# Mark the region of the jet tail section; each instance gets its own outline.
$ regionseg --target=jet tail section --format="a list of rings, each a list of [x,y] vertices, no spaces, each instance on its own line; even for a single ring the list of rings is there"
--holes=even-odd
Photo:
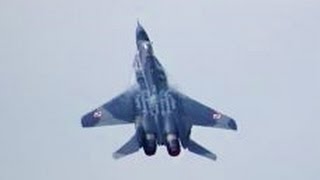
[[[188,145],[188,149],[189,151],[201,156],[208,158],[215,161],[217,158],[217,156],[209,151],[210,150],[205,149],[205,148],[198,144],[194,141],[190,139]]]
[[[127,142],[127,143],[123,145],[120,149],[113,153],[113,158],[115,159],[119,159],[126,156],[131,154],[137,152],[140,148],[141,147],[136,134]]]

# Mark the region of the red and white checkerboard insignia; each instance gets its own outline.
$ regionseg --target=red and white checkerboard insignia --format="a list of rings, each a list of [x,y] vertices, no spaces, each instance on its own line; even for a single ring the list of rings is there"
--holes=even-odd
[[[221,119],[222,115],[221,113],[213,113],[212,117],[214,118],[212,119],[217,119],[215,120]]]
[[[101,118],[102,116],[102,111],[101,110],[97,110],[93,113],[93,117],[96,118]]]

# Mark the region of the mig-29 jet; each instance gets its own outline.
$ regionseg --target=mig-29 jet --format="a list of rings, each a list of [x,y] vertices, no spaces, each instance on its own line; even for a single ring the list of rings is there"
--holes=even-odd
[[[142,147],[146,155],[150,156],[155,154],[158,145],[165,145],[170,156],[178,156],[182,147],[194,153],[211,159],[216,161],[216,155],[212,153],[200,145],[190,138],[191,130],[192,126],[202,126],[226,129],[237,130],[237,126],[234,120],[227,116],[196,101],[170,87],[163,67],[155,56],[151,42],[145,30],[138,21],[136,32],[136,39],[137,53],[134,59],[134,67],[137,84],[103,105],[83,116],[81,122],[83,127],[93,127],[114,125],[127,124],[134,124],[136,130],[135,133],[127,143],[123,145],[120,149],[113,153],[113,157],[117,159],[131,154],[136,152]]]

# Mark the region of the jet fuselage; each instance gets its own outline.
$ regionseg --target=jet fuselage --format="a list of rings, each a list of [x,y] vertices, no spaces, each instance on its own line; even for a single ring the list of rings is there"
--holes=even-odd
[[[140,91],[135,99],[139,114],[138,119],[141,119],[136,122],[136,126],[137,132],[146,154],[151,155],[155,153],[157,144],[160,145],[166,145],[170,155],[176,156],[180,153],[179,134],[182,134],[177,127],[178,119],[178,113],[177,102],[169,92],[167,78],[164,69],[155,56],[152,45],[147,34],[143,28],[138,24],[136,35],[137,53],[134,60],[134,67],[136,76],[136,80],[139,86]]]

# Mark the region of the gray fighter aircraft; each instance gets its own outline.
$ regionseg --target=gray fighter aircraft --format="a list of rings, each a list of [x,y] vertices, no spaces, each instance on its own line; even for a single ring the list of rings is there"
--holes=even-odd
[[[176,156],[180,154],[181,147],[201,156],[216,160],[216,155],[212,153],[194,141],[190,137],[192,126],[202,126],[226,129],[237,130],[237,125],[233,119],[190,98],[174,89],[169,86],[164,69],[155,56],[153,51],[152,44],[145,30],[138,21],[136,32],[136,37],[137,53],[134,60],[134,68],[136,77],[137,85],[127,90],[102,106],[83,116],[81,121],[83,127],[93,127],[124,124],[134,124],[136,131],[132,138],[112,155],[116,159],[123,157],[138,151],[142,147],[146,155],[150,156],[155,154],[158,145],[165,145],[170,156]]]

